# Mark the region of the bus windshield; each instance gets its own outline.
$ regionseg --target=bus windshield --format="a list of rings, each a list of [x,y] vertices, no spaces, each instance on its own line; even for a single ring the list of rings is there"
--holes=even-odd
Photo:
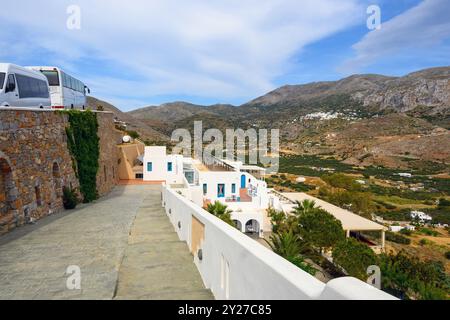
[[[58,71],[50,71],[42,70],[41,72],[47,77],[49,84],[49,86],[59,86],[60,84],[59,80],[59,76]]]
[[[3,73],[0,72],[0,90],[4,89],[3,88],[4,81],[5,79],[5,75],[7,74]]]

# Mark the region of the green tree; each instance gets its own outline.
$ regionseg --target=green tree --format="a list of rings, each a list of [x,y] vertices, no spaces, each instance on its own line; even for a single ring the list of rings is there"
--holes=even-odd
[[[316,209],[316,204],[314,200],[310,200],[306,199],[301,202],[300,201],[296,201],[296,208],[295,206],[292,212],[293,213],[298,216],[302,215],[303,214],[309,213]]]
[[[365,281],[368,276],[366,272],[369,266],[377,264],[377,258],[373,250],[366,245],[354,239],[350,238],[339,242],[333,249],[332,255],[333,259],[333,262],[343,268],[349,275],[360,279],[361,280]]]
[[[282,211],[277,210],[273,208],[269,208],[268,210],[267,208],[267,213],[268,217],[271,219],[272,230],[274,233],[278,233],[279,231],[283,226],[283,225],[286,221],[286,214]]]
[[[318,271],[309,264],[305,262],[303,258],[300,254],[302,247],[302,243],[300,238],[296,235],[290,231],[291,232],[283,232],[279,234],[274,234],[270,237],[270,241],[266,241],[274,252],[281,256],[303,270],[313,275]]]
[[[382,274],[382,286],[384,290],[403,299],[425,299],[423,300],[447,299],[450,292],[450,277],[445,273],[445,269],[441,261],[421,261],[417,257],[408,255],[405,251],[401,251],[397,254],[382,254],[380,257],[380,266]]]
[[[324,249],[333,247],[340,241],[345,240],[345,234],[341,222],[328,212],[322,209],[316,209],[312,211],[301,215],[298,217],[299,225],[299,233],[301,238],[308,243],[317,248],[322,252]]]
[[[215,201],[214,204],[208,204],[206,210],[210,213],[227,223],[232,226],[235,227],[235,225],[232,219],[231,220],[231,215],[232,211],[228,209],[227,205],[223,204],[219,201]]]

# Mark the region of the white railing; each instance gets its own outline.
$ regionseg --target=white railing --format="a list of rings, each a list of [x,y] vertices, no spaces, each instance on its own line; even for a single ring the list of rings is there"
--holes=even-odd
[[[332,280],[325,284],[297,267],[257,242],[215,217],[166,186],[162,186],[162,192],[163,206],[180,239],[187,242],[189,249],[192,244],[192,223],[193,217],[203,225],[203,239],[200,246],[201,250],[194,253],[194,261],[200,273],[206,288],[210,289],[216,299],[224,299],[251,300],[262,299],[266,300],[289,299],[393,299],[396,298],[355,278],[347,277]]]

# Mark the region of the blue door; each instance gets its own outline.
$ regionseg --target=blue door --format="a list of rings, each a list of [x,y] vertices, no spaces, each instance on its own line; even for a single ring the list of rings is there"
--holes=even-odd
[[[243,175],[241,177],[241,189],[246,188],[246,177],[247,176]]]

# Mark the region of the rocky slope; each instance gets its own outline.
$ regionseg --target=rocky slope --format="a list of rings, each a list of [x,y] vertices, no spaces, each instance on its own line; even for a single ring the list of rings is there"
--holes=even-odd
[[[415,72],[402,77],[389,77],[381,75],[354,75],[338,81],[319,82],[302,85],[294,85],[284,86],[238,107],[227,105],[199,106],[183,102],[170,103],[155,107],[146,107],[126,114],[168,136],[177,128],[192,129],[194,120],[203,120],[204,129],[215,128],[223,130],[227,128],[280,128],[282,136],[282,147],[295,152],[314,154],[332,154],[346,162],[364,165],[379,164],[396,167],[406,167],[418,161],[450,162],[449,130],[450,126],[450,67],[440,67]]]
[[[100,105],[104,111],[108,111],[113,112],[116,118],[127,123],[127,129],[137,131],[140,135],[142,140],[157,141],[167,141],[170,139],[168,137],[159,131],[156,130],[141,120],[136,118],[129,114],[121,111],[121,110],[109,103],[98,99],[97,98],[88,96],[87,101],[88,107],[96,111]]]

